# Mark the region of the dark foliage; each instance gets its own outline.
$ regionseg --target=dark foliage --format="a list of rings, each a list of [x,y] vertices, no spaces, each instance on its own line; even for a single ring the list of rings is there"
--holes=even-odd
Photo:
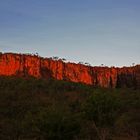
[[[140,135],[140,91],[132,89],[108,89],[94,88],[90,86],[68,82],[62,81],[37,79],[31,77],[29,78],[3,77],[1,75],[0,80],[0,139],[3,140],[92,140],[127,139],[139,139]]]

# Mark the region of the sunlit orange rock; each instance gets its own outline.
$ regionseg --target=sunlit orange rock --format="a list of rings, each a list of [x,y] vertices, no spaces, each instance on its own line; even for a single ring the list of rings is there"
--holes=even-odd
[[[32,76],[38,78],[43,78],[47,79],[52,78],[59,80],[63,80],[81,83],[83,83],[95,86],[110,88],[121,87],[132,87],[136,88],[140,87],[140,65],[139,65],[132,67],[126,67],[120,68],[110,67],[112,68],[106,67],[96,67],[86,66],[81,64],[69,63],[65,63],[61,60],[54,60],[49,58],[45,58],[39,57],[35,55],[19,54],[8,53],[2,54],[1,52],[0,57],[0,75],[10,76],[13,75],[25,77]]]

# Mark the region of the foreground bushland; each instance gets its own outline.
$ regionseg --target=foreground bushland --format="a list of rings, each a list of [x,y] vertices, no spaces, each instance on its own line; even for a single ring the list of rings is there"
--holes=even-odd
[[[140,90],[128,89],[110,89],[94,88],[90,86],[68,82],[63,81],[49,80],[30,78],[0,77],[0,139],[3,140],[113,140],[138,140],[140,137]]]

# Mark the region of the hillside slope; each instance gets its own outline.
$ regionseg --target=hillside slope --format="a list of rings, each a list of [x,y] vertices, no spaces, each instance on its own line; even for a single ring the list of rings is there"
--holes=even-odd
[[[136,90],[124,88],[116,89],[94,88],[91,86],[70,82],[54,80],[49,80],[34,78],[33,77],[27,78],[19,78],[12,76],[0,76],[0,139],[3,140],[136,140],[140,139],[140,90],[138,89]]]

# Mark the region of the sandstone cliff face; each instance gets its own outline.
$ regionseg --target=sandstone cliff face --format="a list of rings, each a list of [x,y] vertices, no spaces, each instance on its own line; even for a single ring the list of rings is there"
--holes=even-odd
[[[130,87],[139,88],[140,86],[140,65],[138,65],[134,67],[127,67],[119,68],[111,67],[113,68],[103,67],[96,67],[86,66],[81,64],[69,63],[64,63],[63,61],[59,60],[53,60],[48,58],[44,58],[36,56],[20,54],[6,53],[4,54],[0,54],[0,75],[11,76],[11,75],[22,76],[28,76],[28,75],[39,78],[43,78],[47,79],[52,78],[59,80],[63,80],[83,83],[95,86],[111,88],[120,87]]]

